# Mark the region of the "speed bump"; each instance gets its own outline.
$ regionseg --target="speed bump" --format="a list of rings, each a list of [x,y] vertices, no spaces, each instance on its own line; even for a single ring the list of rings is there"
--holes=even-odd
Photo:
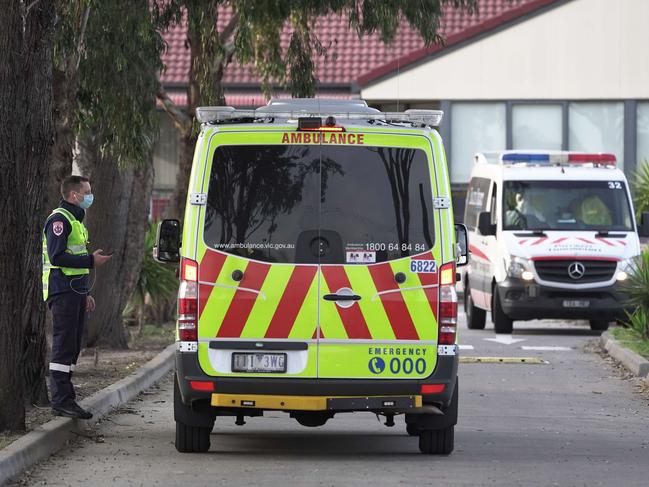
[[[510,364],[514,363],[521,364],[549,364],[549,362],[541,359],[537,357],[479,357],[465,356],[460,358],[460,363],[505,363]]]

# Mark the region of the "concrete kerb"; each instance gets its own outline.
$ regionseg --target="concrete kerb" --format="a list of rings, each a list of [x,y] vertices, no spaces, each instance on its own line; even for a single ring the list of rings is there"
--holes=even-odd
[[[644,377],[649,385],[649,361],[635,352],[623,346],[608,332],[604,332],[600,338],[600,345],[604,350],[608,352],[610,356],[620,362],[630,371],[635,375],[640,377]]]
[[[93,413],[93,418],[89,422],[65,418],[57,418],[39,427],[15,441],[0,451],[0,486],[4,484],[27,468],[54,453],[63,447],[67,441],[84,432],[87,428],[88,423],[94,424],[112,410],[126,403],[148,388],[160,379],[173,367],[174,361],[175,344],[172,344],[146,364],[139,368],[136,372],[87,398],[79,404]]]

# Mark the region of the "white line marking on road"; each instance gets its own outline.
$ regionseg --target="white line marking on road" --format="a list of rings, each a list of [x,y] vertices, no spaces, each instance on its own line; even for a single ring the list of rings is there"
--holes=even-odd
[[[569,351],[573,350],[573,349],[569,347],[557,346],[522,346],[520,347],[524,350],[533,351]]]
[[[526,339],[516,339],[511,336],[513,335],[500,335],[495,338],[486,338],[483,340],[499,343],[506,345],[510,345],[519,342],[526,341]]]
[[[470,345],[459,345],[459,349],[462,350],[473,350],[474,348],[474,346]]]

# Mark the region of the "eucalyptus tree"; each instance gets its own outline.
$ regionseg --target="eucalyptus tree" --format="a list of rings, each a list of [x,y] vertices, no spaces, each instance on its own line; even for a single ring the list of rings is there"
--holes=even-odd
[[[338,14],[347,18],[350,26],[360,38],[377,32],[384,43],[390,43],[397,33],[398,26],[404,19],[419,32],[425,45],[443,42],[439,34],[443,11],[446,6],[472,13],[477,9],[477,0],[204,0],[170,0],[168,13],[176,23],[185,21],[187,26],[187,43],[190,53],[186,107],[176,106],[160,83],[157,95],[164,108],[171,117],[179,134],[181,145],[178,177],[168,211],[169,215],[182,216],[185,203],[187,186],[197,134],[194,115],[196,107],[203,105],[225,105],[225,100],[222,82],[225,71],[234,59],[241,64],[252,63],[263,84],[264,90],[269,93],[273,84],[284,87],[295,97],[311,97],[315,95],[318,81],[315,72],[317,58],[326,55],[329,48],[321,43],[313,27],[317,18],[330,14]],[[281,34],[287,25],[291,30],[288,47],[283,49],[281,43]],[[227,12],[228,20],[218,29],[219,15]]]
[[[41,264],[41,233],[33,230],[42,226],[43,200],[49,157],[54,130],[52,115],[52,42],[54,26],[54,10],[52,1],[27,2],[22,0],[6,0],[0,10],[0,126],[0,210],[3,232],[0,242],[0,300],[3,304],[3,311],[0,315],[0,431],[25,429],[25,401],[30,395],[25,383],[30,367],[29,356],[44,354],[44,342],[39,339],[44,312],[40,274]]]

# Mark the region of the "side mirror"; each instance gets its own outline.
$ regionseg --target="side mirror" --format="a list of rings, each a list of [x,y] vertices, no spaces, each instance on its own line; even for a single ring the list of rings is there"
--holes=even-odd
[[[641,223],[638,229],[639,236],[642,237],[649,237],[649,212],[643,212],[641,215]]]
[[[478,228],[480,232],[484,236],[496,236],[496,225],[491,223],[491,212],[480,212],[478,218]]]
[[[456,242],[456,262],[457,266],[463,266],[468,264],[469,256],[468,250],[469,246],[468,241],[468,232],[466,226],[463,224],[455,224]]]
[[[180,222],[175,219],[165,219],[158,224],[155,243],[153,249],[153,256],[156,261],[162,263],[170,263],[179,262],[180,258]]]

